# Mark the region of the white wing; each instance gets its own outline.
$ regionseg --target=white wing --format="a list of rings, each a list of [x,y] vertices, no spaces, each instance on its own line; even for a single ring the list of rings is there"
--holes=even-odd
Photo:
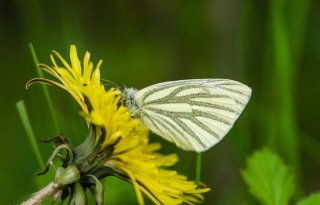
[[[142,124],[149,128],[153,132],[174,143],[181,149],[199,152],[205,151],[220,141],[227,133],[231,128],[248,102],[251,95],[251,89],[247,86],[241,83],[232,80],[220,79],[194,79],[192,80],[184,80],[160,83],[144,88],[136,93],[134,99],[140,113],[139,117]]]

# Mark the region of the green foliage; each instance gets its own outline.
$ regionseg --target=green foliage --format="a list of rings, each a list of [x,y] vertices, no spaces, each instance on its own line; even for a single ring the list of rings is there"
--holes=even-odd
[[[314,194],[313,194],[304,199],[300,201],[297,205],[319,205],[320,203],[320,194],[319,192]]]
[[[274,153],[267,149],[263,149],[262,151],[258,151],[249,158],[247,162],[247,167],[242,173],[245,181],[249,187],[251,193],[259,200],[261,204],[266,205],[287,205],[294,192],[295,187],[294,176],[290,172],[288,168],[278,156]]]

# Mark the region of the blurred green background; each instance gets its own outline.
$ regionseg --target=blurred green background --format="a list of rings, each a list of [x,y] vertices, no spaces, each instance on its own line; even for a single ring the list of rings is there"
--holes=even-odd
[[[68,60],[69,44],[76,44],[81,58],[88,49],[95,64],[100,58],[104,60],[101,71],[102,77],[118,84],[140,88],[163,81],[193,78],[228,78],[242,82],[253,88],[253,96],[243,114],[225,139],[203,155],[203,165],[202,180],[213,190],[206,195],[205,204],[229,205],[234,204],[256,204],[248,192],[240,172],[245,166],[246,158],[256,150],[266,146],[277,151],[298,177],[298,185],[301,196],[320,189],[320,139],[319,134],[320,76],[320,1],[312,0],[275,0],[263,1],[247,0],[241,1],[229,0],[225,1],[213,0],[193,1],[189,0],[165,1],[122,0],[118,1],[67,1],[13,0],[0,2],[1,102],[0,183],[0,195],[1,204],[17,204],[38,189],[35,174],[40,169],[15,108],[16,101],[24,98],[37,139],[46,139],[57,135],[41,86],[34,86],[29,90],[25,91],[25,83],[37,75],[28,46],[29,41],[33,43],[40,62],[51,65],[49,56],[52,49],[57,50]],[[75,104],[72,99],[60,90],[50,87],[50,91],[62,132],[76,145],[85,137],[85,124],[81,121]],[[151,140],[164,142],[162,152],[166,153],[177,152],[180,158],[179,164],[173,167],[190,179],[194,179],[196,154],[179,150],[174,146],[153,135]],[[106,191],[109,195],[109,204],[135,204],[134,195],[130,186],[117,180],[106,180]],[[51,145],[40,144],[42,156],[45,160],[53,150]]]

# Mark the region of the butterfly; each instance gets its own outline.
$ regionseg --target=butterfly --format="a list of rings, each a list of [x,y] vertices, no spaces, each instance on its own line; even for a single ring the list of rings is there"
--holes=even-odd
[[[123,101],[133,118],[138,118],[142,124],[156,134],[173,143],[181,149],[189,151],[202,152],[207,150],[219,142],[229,131],[247,104],[250,98],[252,90],[248,86],[236,81],[225,79],[191,79],[189,80],[182,80],[158,83],[139,90],[131,88],[124,88],[122,94]]]

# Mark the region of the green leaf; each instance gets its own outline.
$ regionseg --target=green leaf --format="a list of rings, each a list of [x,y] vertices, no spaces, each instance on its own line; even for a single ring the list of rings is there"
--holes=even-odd
[[[245,181],[249,187],[251,193],[259,200],[261,204],[266,205],[287,205],[294,192],[295,187],[294,178],[293,174],[291,174],[288,168],[278,156],[274,153],[267,149],[263,149],[262,151],[259,151],[253,154],[253,156],[249,157],[247,161],[247,167],[242,172]]]
[[[306,198],[300,201],[297,205],[319,205],[320,203],[320,192],[314,194],[312,194]]]

